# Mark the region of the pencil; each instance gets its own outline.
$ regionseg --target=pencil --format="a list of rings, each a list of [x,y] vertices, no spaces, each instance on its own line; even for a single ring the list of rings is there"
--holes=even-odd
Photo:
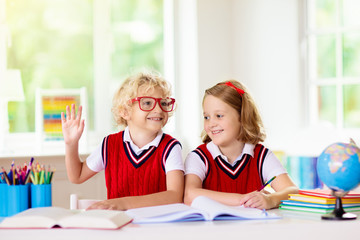
[[[11,166],[11,170],[10,170],[12,174],[12,185],[16,185],[15,174],[14,164],[14,160],[13,159]]]
[[[39,174],[40,174],[39,184],[43,184],[44,178],[44,166],[43,167],[42,165],[41,170]]]
[[[273,177],[262,186],[258,191],[261,191],[262,190],[276,178],[276,176]]]
[[[29,163],[29,164],[30,169],[34,160],[34,157],[32,157]]]
[[[28,183],[30,178],[30,174],[31,170],[27,170],[27,172],[25,176],[24,185]]]
[[[31,180],[34,185],[38,184],[36,183],[34,178],[32,174],[29,175]]]
[[[11,185],[10,181],[6,172],[4,168],[2,166],[2,172],[6,182],[8,185]]]
[[[49,180],[49,184],[51,184],[52,178],[54,173],[56,169],[55,169],[52,171],[51,172]]]

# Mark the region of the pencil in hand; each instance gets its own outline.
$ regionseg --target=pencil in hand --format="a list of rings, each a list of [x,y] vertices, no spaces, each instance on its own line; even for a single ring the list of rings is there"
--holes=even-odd
[[[273,177],[262,186],[258,191],[261,191],[262,190],[276,178],[276,176]]]

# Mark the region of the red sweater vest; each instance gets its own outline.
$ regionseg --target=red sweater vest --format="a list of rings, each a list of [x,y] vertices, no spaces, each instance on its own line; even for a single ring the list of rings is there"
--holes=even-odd
[[[145,150],[138,156],[134,153],[130,146],[130,143],[123,141],[123,137],[124,131],[104,137],[102,148],[102,153],[105,169],[105,175],[108,199],[130,196],[137,196],[160,192],[166,190],[166,182],[165,163],[168,156],[174,146],[180,143],[169,135],[164,134],[157,148],[153,146],[146,150]]]
[[[267,148],[260,144],[256,144],[254,151],[254,157],[245,153],[240,161],[239,161],[233,166],[224,160],[219,156],[213,159],[211,154],[206,147],[206,144],[201,144],[198,148],[193,151],[200,156],[206,167],[206,176],[203,182],[203,188],[216,191],[225,192],[245,194],[259,189],[264,183],[262,176],[262,170],[263,162],[268,152]]]

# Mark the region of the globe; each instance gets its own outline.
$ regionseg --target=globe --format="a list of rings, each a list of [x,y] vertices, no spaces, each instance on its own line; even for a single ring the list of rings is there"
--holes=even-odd
[[[318,158],[317,165],[317,169],[318,175],[321,181],[327,186],[331,189],[335,191],[347,192],[358,186],[360,182],[360,150],[355,144],[351,143],[334,143],[327,147],[323,151]]]

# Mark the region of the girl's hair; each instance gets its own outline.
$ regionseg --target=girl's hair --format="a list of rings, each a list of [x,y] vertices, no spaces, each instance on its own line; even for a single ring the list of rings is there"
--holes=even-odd
[[[121,116],[124,111],[129,110],[132,104],[130,100],[136,97],[139,87],[146,86],[145,91],[151,91],[158,87],[162,90],[163,96],[165,98],[171,96],[171,87],[169,83],[162,77],[158,73],[151,71],[144,72],[144,71],[131,76],[130,76],[122,83],[120,87],[115,94],[113,98],[112,107],[111,111],[116,122],[120,126],[127,126],[127,121]],[[171,114],[168,115],[171,116]]]
[[[214,86],[206,90],[204,96],[203,100],[203,104],[206,97],[210,95],[218,98],[229,105],[237,111],[239,115],[239,121],[241,125],[240,130],[238,134],[238,140],[247,143],[256,144],[264,141],[266,136],[261,118],[254,101],[246,89],[244,85],[239,82],[235,80],[231,80],[227,81],[221,82]],[[210,137],[206,133],[204,129],[201,135],[203,143],[207,143],[211,141]],[[241,89],[245,92],[240,94],[241,90],[236,90],[234,87]],[[232,84],[234,86],[228,86]]]

